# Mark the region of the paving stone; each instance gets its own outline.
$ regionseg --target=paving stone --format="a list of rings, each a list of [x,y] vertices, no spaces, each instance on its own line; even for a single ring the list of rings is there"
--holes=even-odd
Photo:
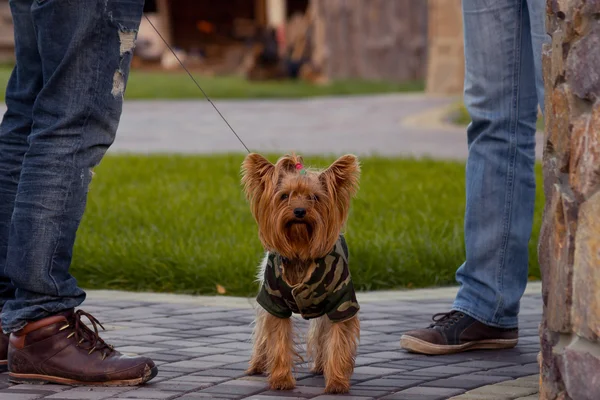
[[[37,391],[52,392],[54,393],[68,390],[72,387],[68,386],[51,384],[46,384],[42,386],[38,385],[28,384],[21,384],[17,385],[12,385],[9,390],[28,391]]]
[[[215,382],[198,382],[175,380],[167,380],[156,383],[150,383],[145,386],[148,388],[154,390],[158,390],[178,392],[186,392],[203,389],[212,386]]]
[[[216,385],[203,390],[202,389],[202,393],[211,393],[231,395],[241,395],[248,396],[260,393],[266,389],[268,385],[252,385],[252,382],[248,381],[243,384],[236,384],[237,380],[228,382]]]
[[[30,400],[43,398],[44,395],[42,394],[29,393],[11,392],[0,391],[0,399],[21,400]]]
[[[172,399],[178,397],[178,394],[175,392],[156,390],[145,388],[141,388],[119,394],[114,398],[127,398],[134,399],[155,400]]]
[[[224,377],[204,376],[184,375],[170,380],[169,382],[197,383],[200,384],[208,384],[212,385],[230,380],[230,378]]]
[[[392,369],[397,373],[408,371],[413,369],[411,368],[404,368],[403,364],[392,362],[385,362],[383,363],[369,364],[370,367],[385,369]]]
[[[493,369],[483,372],[478,372],[478,374],[490,374],[499,376],[503,375],[516,378],[522,376],[531,375],[539,372],[539,366],[537,362],[531,364]]]
[[[366,353],[368,354],[360,354],[356,357],[355,364],[357,366],[361,366],[370,365],[375,363],[379,363],[382,361],[381,358],[378,358],[370,357],[370,353]]]
[[[216,368],[214,369],[197,372],[192,374],[192,376],[208,376],[219,377],[236,378],[241,377],[245,375],[244,373],[238,370],[234,370],[222,368]]]
[[[252,345],[251,343],[241,342],[226,342],[228,343],[223,343],[214,345],[215,348],[232,349],[238,349],[245,350],[252,349]]]
[[[322,396],[315,397],[314,400],[338,400],[342,398],[346,400],[373,400],[374,398],[369,396],[367,397],[363,396],[343,395],[345,396],[333,395],[320,395]]]
[[[302,386],[317,387],[324,388],[325,386],[325,381],[323,376],[309,376],[309,377],[301,379],[297,379],[297,386]]]
[[[124,388],[119,388],[103,387],[93,388],[79,387],[64,391],[45,397],[48,399],[65,399],[88,400],[99,400],[108,399],[125,392],[131,391],[132,389],[128,387]]]
[[[144,355],[156,361],[174,362],[186,360],[192,358],[193,356],[181,353],[182,354],[175,354],[171,353],[167,354],[163,353],[150,353]]]
[[[514,380],[509,380],[496,384],[499,386],[516,386],[530,388],[538,388],[539,386],[539,374],[532,379],[527,379],[521,378]]]
[[[242,371],[246,371],[248,367],[249,366],[248,361],[243,361],[245,362],[233,363],[234,364],[220,365],[224,368]]]
[[[165,370],[174,371],[192,372],[218,367],[224,364],[220,362],[200,361],[201,360],[194,361],[190,360],[188,361],[181,361],[163,365],[161,368]]]
[[[303,397],[299,397],[283,396],[282,397],[280,393],[277,393],[277,395],[269,395],[267,394],[255,395],[244,398],[244,400],[276,400],[274,399],[281,400],[295,400],[304,399]]]
[[[477,394],[468,394],[466,393],[461,395],[452,397],[447,400],[514,400],[509,397],[493,395]]]
[[[445,400],[452,396],[455,396],[464,393],[465,390],[448,388],[441,388],[422,386],[417,386],[383,397],[384,400]]]
[[[452,388],[471,389],[500,382],[509,379],[508,377],[487,375],[462,375],[460,376],[456,376],[449,378],[434,380],[427,383],[427,386],[436,387]]]
[[[473,361],[467,361],[462,363],[454,364],[453,367],[464,367],[478,369],[492,369],[506,367],[512,365],[514,365],[509,362],[498,361],[478,360]]]
[[[538,392],[538,388],[533,388],[513,386],[501,385],[491,385],[472,390],[467,393],[472,394],[480,394],[502,396],[512,397],[513,398],[527,396],[534,394]]]
[[[193,359],[193,361],[207,361],[213,363],[219,363],[222,365],[236,363],[240,362],[249,361],[249,358],[245,356],[239,356],[227,354],[216,354],[214,355],[206,356]]]
[[[359,367],[356,367],[354,371],[355,373],[367,375],[373,375],[377,376],[386,375],[392,374],[398,372],[397,369],[387,368],[382,368],[367,366],[363,366]]]
[[[134,354],[142,354],[146,353],[159,352],[167,349],[168,347],[159,347],[137,346],[124,346],[119,348],[119,351],[123,353]]]
[[[355,387],[358,388],[370,387],[377,388],[390,388],[390,390],[396,389],[400,389],[409,388],[421,384],[424,380],[414,379],[409,379],[389,378],[385,379],[383,378],[379,378],[358,383]]]
[[[412,359],[410,360],[402,360],[401,362],[404,368],[413,367],[415,367],[415,369],[421,369],[440,365],[442,361],[435,361],[435,359],[429,360]]]
[[[410,358],[413,356],[409,353],[408,353],[401,351],[387,351],[383,352],[369,353],[368,356],[370,358],[378,358],[388,360],[398,360],[403,359]]]
[[[188,400],[211,399],[225,399],[229,400],[240,399],[244,396],[236,395],[228,395],[224,394],[206,393],[199,392],[197,393],[189,393],[177,398],[177,400]]]

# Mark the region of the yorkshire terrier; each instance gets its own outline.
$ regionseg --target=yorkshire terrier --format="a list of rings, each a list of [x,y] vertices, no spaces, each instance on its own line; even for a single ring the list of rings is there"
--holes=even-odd
[[[327,393],[347,393],[350,388],[350,379],[353,372],[360,334],[359,309],[348,266],[348,249],[342,231],[348,216],[351,200],[358,190],[360,170],[358,159],[353,155],[344,155],[326,169],[321,171],[304,169],[302,157],[294,155],[286,155],[273,164],[259,154],[249,154],[242,164],[242,182],[254,217],[258,225],[259,237],[266,251],[258,276],[260,290],[257,299],[259,305],[253,335],[253,352],[247,374],[268,373],[270,387],[275,390],[287,390],[295,388],[295,379],[292,373],[295,359],[302,359],[295,347],[291,316],[294,312],[310,322],[306,352],[314,364],[312,372],[324,375]]]

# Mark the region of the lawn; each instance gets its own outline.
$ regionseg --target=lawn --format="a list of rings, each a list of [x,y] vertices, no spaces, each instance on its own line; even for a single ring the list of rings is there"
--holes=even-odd
[[[255,267],[263,255],[255,225],[239,185],[239,169],[243,155],[195,156],[134,156],[114,155],[106,157],[98,168],[90,190],[88,207],[77,238],[72,271],[83,287],[203,294],[215,294],[220,284],[228,295],[252,296],[256,293]],[[427,287],[454,283],[455,269],[463,261],[464,163],[370,157],[362,159],[363,173],[360,192],[354,203],[347,231],[354,282],[359,290]],[[542,192],[538,186],[535,228],[530,247],[531,278],[540,278],[535,251],[542,207]],[[333,158],[305,157],[308,164],[325,167]],[[538,167],[538,182],[541,177]]]
[[[359,95],[383,93],[423,91],[423,82],[395,83],[357,80],[337,81],[325,86],[319,86],[297,81],[265,82],[250,82],[240,77],[210,77],[194,76],[205,91],[211,98],[218,99],[284,98],[296,98],[331,95]],[[133,70],[130,76],[126,93],[126,99],[184,99],[205,98],[185,72],[162,72],[158,71],[146,72]],[[0,95],[0,100],[4,100],[4,89],[9,78],[11,70],[8,66],[0,66],[0,87],[2,91]]]

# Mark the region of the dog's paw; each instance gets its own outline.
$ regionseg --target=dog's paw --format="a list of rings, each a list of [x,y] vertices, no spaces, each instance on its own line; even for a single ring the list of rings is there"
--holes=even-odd
[[[328,382],[325,389],[325,393],[330,394],[344,394],[349,392],[350,388],[350,383],[349,381],[343,382],[338,382]]]
[[[318,375],[323,375],[324,371],[323,366],[319,366],[315,365],[310,371],[312,373]]]
[[[287,377],[275,380],[271,379],[269,383],[272,390],[289,390],[294,389],[296,384],[295,380],[292,375],[287,376]]]
[[[251,366],[245,371],[246,375],[260,375],[264,373],[265,372],[261,367],[257,366]]]

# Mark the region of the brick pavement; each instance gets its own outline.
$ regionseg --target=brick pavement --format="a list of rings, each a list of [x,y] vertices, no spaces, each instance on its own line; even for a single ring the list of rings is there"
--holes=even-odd
[[[444,296],[410,300],[410,293],[396,296],[391,292],[366,294],[361,305],[362,331],[356,370],[353,376],[351,394],[344,396],[327,396],[323,394],[324,382],[322,377],[310,374],[306,365],[298,365],[296,390],[286,392],[275,392],[268,389],[265,377],[244,377],[251,348],[249,341],[253,311],[250,301],[243,299],[223,301],[221,307],[218,300],[201,305],[190,296],[179,302],[162,301],[167,297],[156,296],[156,300],[135,294],[120,298],[110,294],[102,299],[92,294],[82,309],[94,314],[107,328],[104,338],[124,352],[149,355],[159,364],[159,375],[150,383],[140,388],[73,388],[55,385],[9,385],[6,374],[0,375],[0,400],[56,399],[171,399],[194,400],[209,398],[267,400],[315,399],[322,400],[340,398],[360,400],[375,399],[398,400],[473,399],[531,399],[537,392],[536,382],[538,370],[536,358],[539,350],[538,329],[541,313],[541,297],[537,294],[526,294],[523,300],[520,321],[520,343],[515,349],[500,351],[476,351],[462,354],[431,357],[406,353],[399,348],[399,336],[407,330],[428,325],[432,314],[446,311],[451,304],[451,294],[446,291]],[[295,318],[301,331],[306,332],[307,322]],[[425,292],[430,296],[437,291]]]

